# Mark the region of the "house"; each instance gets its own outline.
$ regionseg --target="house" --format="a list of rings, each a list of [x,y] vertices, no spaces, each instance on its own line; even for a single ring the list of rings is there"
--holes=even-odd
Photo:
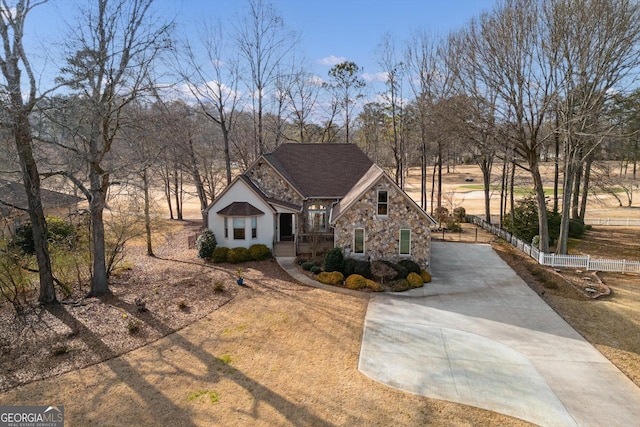
[[[274,152],[260,156],[243,174],[234,179],[207,209],[208,228],[214,232],[218,245],[228,247],[249,246],[256,243],[266,244],[278,256],[319,253],[331,247],[342,247],[346,256],[372,260],[381,259],[394,260],[410,258],[424,266],[428,266],[430,255],[430,231],[437,223],[408,196],[380,167],[375,164],[354,144],[306,144],[293,143],[280,145]]]
[[[27,213],[28,204],[26,191],[23,183],[19,182],[0,179],[0,231],[5,232],[13,233],[15,229],[24,223],[29,221],[28,211]],[[63,216],[72,211],[77,211],[78,204],[82,199],[73,195],[47,189],[41,188],[40,192],[42,205],[45,215],[52,215]]]

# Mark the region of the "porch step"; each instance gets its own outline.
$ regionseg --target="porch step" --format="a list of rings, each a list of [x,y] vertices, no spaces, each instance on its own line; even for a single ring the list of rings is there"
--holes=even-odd
[[[296,257],[294,242],[277,242],[274,247],[274,251],[273,252],[275,257]]]

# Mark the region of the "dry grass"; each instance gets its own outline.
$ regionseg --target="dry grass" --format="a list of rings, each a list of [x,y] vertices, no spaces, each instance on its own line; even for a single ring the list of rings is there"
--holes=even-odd
[[[64,318],[79,331],[72,339],[83,341],[85,348],[73,344],[73,351],[60,350],[58,355],[48,353],[47,362],[60,364],[47,378],[12,388],[0,394],[0,404],[64,404],[68,426],[101,425],[243,425],[252,426],[423,425],[450,426],[529,425],[520,420],[472,407],[420,397],[395,390],[364,377],[357,369],[367,298],[347,296],[306,287],[292,281],[276,264],[267,261],[246,269],[246,287],[234,287],[236,293],[228,304],[211,309],[208,315],[163,338],[154,338],[146,345],[117,357],[113,337],[101,331],[120,330],[118,341],[136,340],[149,335],[143,333],[129,334],[120,317],[102,316],[102,310],[82,318],[72,310]],[[195,250],[186,250],[186,236],[178,232],[179,240],[171,239],[157,251],[173,267],[184,265],[186,269],[154,268],[155,262],[149,262],[141,269],[136,261],[122,288],[114,286],[114,296],[93,304],[89,307],[119,307],[110,298],[122,300],[127,287],[139,289],[146,283],[179,282],[187,271],[198,277],[208,268],[222,275],[233,275],[234,266],[209,266],[197,260]],[[140,331],[171,331],[170,321],[164,317],[171,311],[173,319],[190,314],[178,309],[176,301],[163,306],[148,300],[149,317],[127,312],[141,322]],[[83,353],[104,355],[107,360],[81,369],[60,361]],[[205,302],[216,297],[213,291],[199,296]],[[199,288],[201,284],[180,289]],[[63,345],[67,337],[59,336]]]

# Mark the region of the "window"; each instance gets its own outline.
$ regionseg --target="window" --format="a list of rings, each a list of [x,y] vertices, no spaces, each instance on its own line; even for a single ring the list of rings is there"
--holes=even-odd
[[[308,210],[309,226],[308,231],[325,232],[327,231],[326,216],[326,207],[323,205],[311,205]]]
[[[257,217],[251,217],[252,238],[255,239],[257,238]]]
[[[380,216],[384,216],[388,215],[388,192],[385,190],[379,190],[378,193],[378,200],[377,215]]]
[[[234,218],[233,221],[233,236],[234,240],[244,240],[245,238],[245,219],[243,218]]]
[[[401,229],[400,232],[400,255],[410,255],[411,253],[411,230],[407,229]]]
[[[228,218],[226,217],[224,217],[224,238],[227,239],[228,239],[229,235],[228,230]]]
[[[353,249],[354,247],[353,253],[356,254],[364,254],[365,250],[364,229],[360,228],[354,230],[354,242]]]

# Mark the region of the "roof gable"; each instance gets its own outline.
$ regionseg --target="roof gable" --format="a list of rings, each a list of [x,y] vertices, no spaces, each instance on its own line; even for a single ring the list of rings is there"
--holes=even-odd
[[[361,198],[364,193],[383,179],[387,180],[399,193],[403,195],[418,212],[428,221],[433,225],[437,225],[437,222],[432,217],[416,204],[414,200],[403,190],[378,166],[373,164],[352,189],[332,210],[329,223],[333,223],[356,202]]]
[[[264,212],[247,202],[233,202],[216,213],[224,216],[235,217],[246,217],[264,215]]]
[[[321,143],[290,143],[281,145],[273,152],[262,156],[294,187],[305,197],[314,198],[343,198],[369,169],[374,164],[356,144]]]

